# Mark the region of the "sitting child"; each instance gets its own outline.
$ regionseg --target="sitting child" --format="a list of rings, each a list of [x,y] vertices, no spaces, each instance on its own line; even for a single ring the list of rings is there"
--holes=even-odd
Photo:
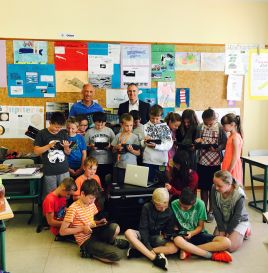
[[[249,217],[245,207],[245,194],[243,190],[236,181],[231,175],[228,171],[219,171],[214,174],[212,192],[212,205],[213,211],[217,225],[214,234],[217,235],[226,236],[231,241],[231,245],[229,249],[230,252],[234,252],[242,246],[243,240],[247,238],[250,234],[250,228]]]
[[[70,196],[77,190],[76,185],[73,179],[71,178],[65,178],[55,190],[47,195],[44,200],[43,203],[43,213],[46,218],[48,225],[49,223],[51,233],[52,233],[56,236],[55,239],[57,241],[70,239],[70,236],[60,236],[59,234],[59,230],[65,215],[66,209],[66,199],[71,197]]]
[[[98,211],[94,203],[97,195],[98,195],[98,183],[93,179],[85,181],[81,187],[81,194],[78,200],[69,207],[67,211],[60,229],[60,234],[64,236],[73,234],[77,243],[80,247],[83,256],[89,257],[91,256],[104,262],[115,262],[120,260],[122,256],[121,251],[117,248],[124,248],[128,247],[127,242],[116,238],[120,231],[120,229],[118,225],[114,223],[108,223],[106,219],[96,220],[94,218]]]
[[[152,202],[146,203],[143,207],[140,220],[139,231],[131,229],[126,230],[125,236],[130,243],[131,247],[127,253],[128,258],[136,257],[144,255],[156,266],[161,268],[167,271],[168,261],[163,253],[156,254],[155,248],[165,245],[169,244],[169,240],[162,235],[166,234],[165,235],[173,233],[174,223],[173,219],[173,215],[171,210],[168,205],[169,203],[169,196],[168,191],[164,188],[157,188],[153,193]]]
[[[172,163],[170,167],[167,172],[167,176],[169,182],[164,185],[172,196],[174,199],[174,197],[179,198],[183,189],[188,186],[196,195],[198,184],[198,176],[195,170],[190,169],[190,162],[189,157],[187,152],[183,150],[178,150],[173,158]]]
[[[179,228],[179,232],[173,236],[174,240],[173,241],[176,246],[181,249],[180,256],[181,259],[185,259],[192,254],[216,261],[224,262],[228,263],[232,261],[232,257],[229,252],[225,251],[225,250],[230,248],[231,242],[227,237],[219,236],[215,236],[208,234],[204,228],[204,222],[207,218],[205,206],[203,201],[195,196],[195,194],[188,188],[184,188],[179,199],[175,200],[170,204],[177,220],[177,224]]]

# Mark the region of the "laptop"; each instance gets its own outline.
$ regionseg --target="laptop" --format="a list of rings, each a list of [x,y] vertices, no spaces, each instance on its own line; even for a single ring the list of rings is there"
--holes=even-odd
[[[149,182],[148,180],[149,172],[149,168],[147,167],[135,165],[127,164],[126,170],[124,183],[126,184],[138,186],[143,187],[149,187],[154,185],[158,182]]]

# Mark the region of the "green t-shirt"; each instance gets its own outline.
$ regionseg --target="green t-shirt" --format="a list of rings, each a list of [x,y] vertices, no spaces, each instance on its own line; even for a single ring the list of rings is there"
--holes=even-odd
[[[195,229],[197,227],[200,220],[205,221],[207,220],[207,216],[205,207],[204,203],[201,199],[197,198],[195,204],[187,211],[182,210],[179,203],[179,199],[173,201],[171,204],[172,209],[178,222],[181,229],[182,230],[187,231],[191,231]]]

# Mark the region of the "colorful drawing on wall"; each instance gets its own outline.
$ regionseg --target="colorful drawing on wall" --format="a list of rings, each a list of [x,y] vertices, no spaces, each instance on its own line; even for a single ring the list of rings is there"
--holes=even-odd
[[[96,43],[88,43],[88,72],[89,80],[95,87],[102,88],[120,88],[120,44]]]
[[[152,45],[152,62],[151,73],[152,81],[174,81],[175,77],[175,45]]]
[[[14,64],[47,64],[48,60],[47,50],[48,46],[48,42],[44,41],[21,40],[20,40],[14,40],[13,42],[14,60]]]
[[[88,82],[88,75],[87,71],[56,71],[56,86],[57,92],[81,92],[81,90],[84,84]]]
[[[55,85],[55,70],[54,65],[50,64],[46,65],[30,64],[21,65],[23,64],[8,64],[8,93],[9,97],[19,97],[21,98],[26,97],[30,98],[31,97],[55,97],[56,90]]]
[[[87,71],[88,69],[88,55],[87,50],[88,52],[87,43],[85,42],[74,42],[58,41],[54,43],[55,57],[55,65],[56,71]]]
[[[190,106],[190,89],[188,88],[176,88],[176,107],[181,108],[186,108]]]
[[[120,104],[128,100],[127,91],[126,89],[106,89],[106,107],[109,108],[119,108],[119,104]]]
[[[224,71],[225,59],[225,54],[223,53],[212,53],[202,52],[201,55],[201,71]]]
[[[6,63],[6,41],[2,40],[0,42],[0,87],[6,87],[7,85],[7,80]]]
[[[28,138],[25,134],[29,125],[30,125],[40,130],[44,128],[44,107],[24,106],[4,106],[0,105],[0,138]]]
[[[176,59],[175,64],[176,62],[176,70],[185,71],[200,71],[200,53],[198,52],[176,52],[175,59]]]
[[[136,83],[140,88],[151,88],[151,46],[143,44],[144,45],[132,44],[121,44],[121,88],[125,88],[128,84],[132,83]]]
[[[158,100],[157,99],[157,90],[156,88],[152,88],[148,89],[140,88],[140,92],[138,96],[139,99],[150,104],[151,106],[155,104],[157,104]]]
[[[175,82],[158,82],[158,87],[157,91],[158,97],[158,104],[162,106],[163,107],[167,108],[171,107],[175,107]]]

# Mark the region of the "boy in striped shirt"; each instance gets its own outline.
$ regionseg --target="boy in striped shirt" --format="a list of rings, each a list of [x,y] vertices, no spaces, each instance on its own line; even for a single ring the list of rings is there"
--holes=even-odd
[[[98,195],[98,184],[93,178],[84,182],[81,187],[81,194],[78,200],[71,205],[68,209],[60,229],[60,235],[68,235],[73,234],[82,252],[89,256],[92,256],[104,262],[115,262],[120,260],[122,256],[121,251],[117,248],[128,248],[128,243],[124,240],[116,239],[116,237],[120,231],[118,224],[112,223],[108,223],[106,219],[96,220],[94,218],[98,211],[94,203],[97,195]]]

